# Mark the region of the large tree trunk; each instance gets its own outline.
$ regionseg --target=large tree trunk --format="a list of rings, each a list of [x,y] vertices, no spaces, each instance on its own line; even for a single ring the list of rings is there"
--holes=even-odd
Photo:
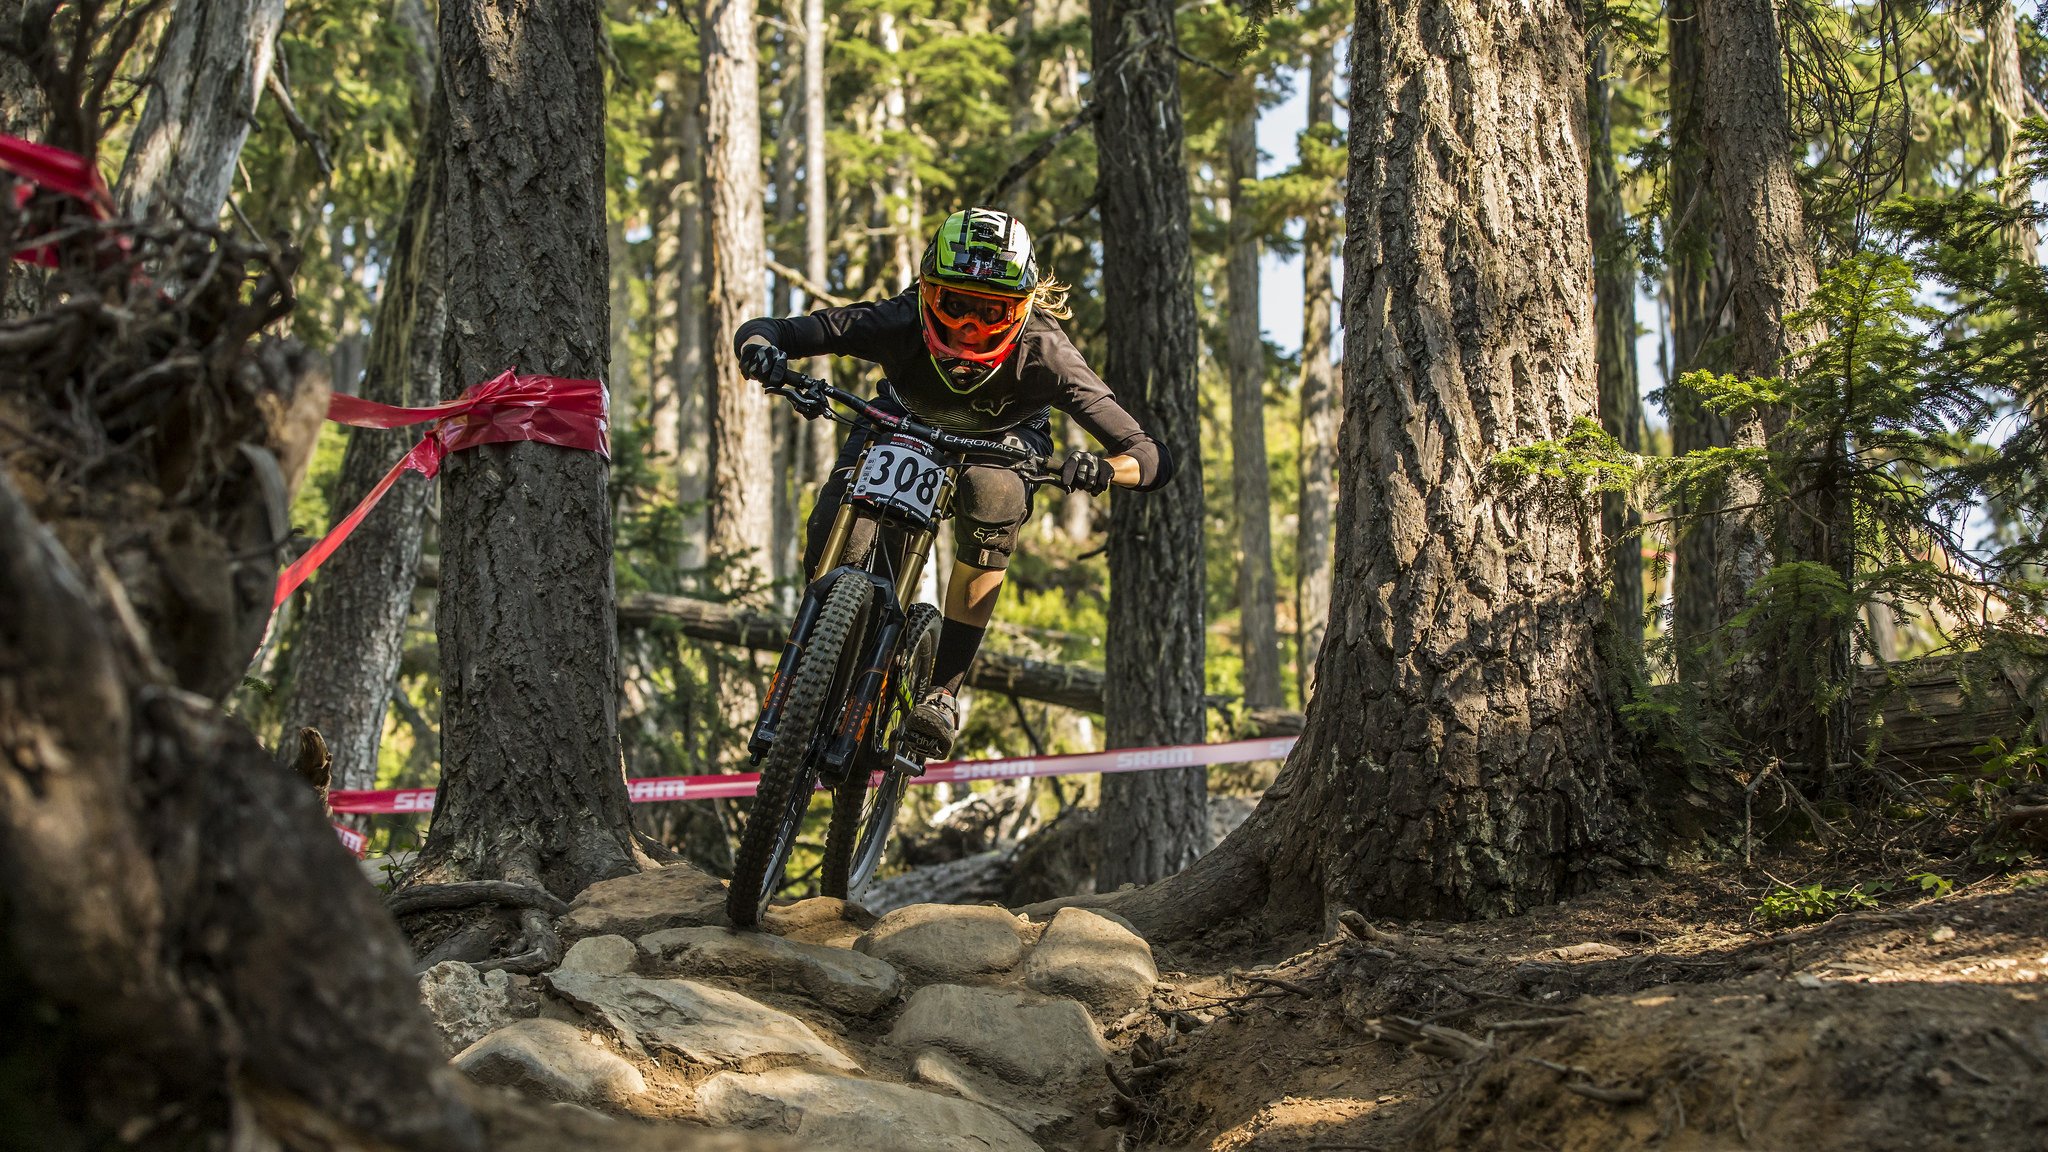
[[[450,455],[444,466],[438,643],[441,658],[443,767],[435,811],[417,877],[428,882],[502,878],[538,885],[566,899],[596,880],[629,872],[642,862],[632,835],[616,722],[616,640],[607,460],[599,454],[528,442],[474,448]],[[603,378],[608,348],[602,71],[594,3],[444,0],[440,23],[450,133],[445,158],[449,322],[446,376],[453,390],[512,369],[574,378]]]
[[[127,213],[139,217],[176,210],[198,225],[212,225],[226,204],[239,157],[269,72],[272,53],[283,15],[285,0],[178,0],[172,10],[148,84],[149,96],[130,142],[117,190]]]
[[[1667,11],[1671,159],[1668,165],[1667,278],[1671,315],[1671,379],[1695,370],[1726,371],[1729,365],[1726,332],[1726,269],[1709,151],[1705,141],[1703,39],[1697,0],[1673,0]],[[1677,533],[1672,564],[1671,628],[1677,676],[1688,683],[1706,679],[1725,653],[1718,581],[1720,570],[1717,519],[1687,504],[1671,510],[1691,521]],[[1726,417],[1709,410],[1685,389],[1667,387],[1665,393],[1675,455],[1731,444],[1731,431]]]
[[[1332,591],[1332,525],[1341,403],[1339,374],[1332,360],[1332,314],[1335,307],[1332,250],[1339,241],[1334,202],[1309,215],[1303,222],[1304,318],[1301,351],[1303,369],[1298,402],[1300,431],[1296,609],[1298,684],[1304,709],[1315,687],[1315,669],[1328,625]],[[1334,36],[1311,52],[1307,97],[1309,127],[1334,126]]]
[[[1265,352],[1259,313],[1259,263],[1261,247],[1256,219],[1244,197],[1247,183],[1257,180],[1257,91],[1249,77],[1233,85],[1226,129],[1229,208],[1227,262],[1228,310],[1226,355],[1230,388],[1233,492],[1238,544],[1237,580],[1243,699],[1248,710],[1275,709],[1283,704],[1276,616],[1276,594],[1271,543],[1271,501],[1264,418]]]
[[[1595,325],[1600,419],[1605,430],[1632,453],[1642,450],[1642,411],[1636,371],[1636,269],[1614,152],[1607,51],[1603,42],[1589,46],[1587,112],[1589,120],[1588,215],[1595,271]],[[1640,659],[1643,633],[1644,594],[1639,511],[1627,494],[1609,493],[1602,500],[1603,537],[1609,542],[1610,617],[1619,656],[1633,663]]]
[[[1137,417],[1178,458],[1178,471],[1168,485],[1145,495],[1118,490],[1112,495],[1108,561],[1112,589],[1107,628],[1107,740],[1115,747],[1199,742],[1204,736],[1203,513],[1195,312],[1173,5],[1165,0],[1101,0],[1090,12],[1098,118],[1104,297],[1117,303],[1107,313],[1105,375]],[[1149,882],[1184,868],[1208,847],[1205,772],[1185,768],[1105,776],[1102,786],[1099,890]]]
[[[1705,35],[1703,113],[1728,259],[1736,373],[1756,377],[1776,376],[1817,339],[1812,327],[1792,325],[1790,317],[1807,305],[1819,282],[1793,163],[1793,141],[1780,61],[1780,32],[1772,0],[1702,0],[1699,11]],[[1731,622],[1747,603],[1754,584],[1779,560],[1822,561],[1848,581],[1851,575],[1846,498],[1824,471],[1794,478],[1795,485],[1813,488],[1769,530],[1767,510],[1720,514],[1718,527],[1720,619]],[[1729,680],[1727,702],[1738,730],[1768,740],[1778,751],[1818,771],[1846,752],[1848,714],[1844,706],[1816,712],[1816,659],[1807,652],[1771,651],[1738,658]],[[1734,426],[1731,441],[1740,448],[1781,444],[1788,413],[1767,411],[1747,415]],[[1845,684],[1850,671],[1847,622],[1818,662],[1820,677]],[[1747,480],[1728,491],[1731,506],[1761,500],[1761,488]]]
[[[762,308],[764,243],[754,0],[710,0],[702,27],[702,58],[707,111],[705,167],[710,231],[709,341],[713,371],[710,422],[710,545],[713,563],[722,565],[725,590],[760,587],[768,572],[766,548],[772,529],[772,474],[769,407],[757,385],[743,378],[731,338],[734,331]]]
[[[1265,911],[1273,925],[1312,925],[1347,906],[1378,915],[1454,918],[1507,914],[1581,890],[1640,843],[1630,770],[1614,756],[1594,641],[1604,615],[1597,508],[1587,497],[1569,510],[1489,476],[1489,463],[1504,449],[1560,435],[1596,410],[1582,129],[1585,54],[1577,7],[1561,0],[1484,11],[1469,1],[1421,9],[1360,5],[1353,39],[1345,301],[1346,386],[1333,618],[1302,740],[1251,820],[1182,878],[1127,897],[1120,909],[1168,936],[1199,931],[1220,917]]]
[[[312,726],[322,732],[332,758],[332,786],[345,789],[374,788],[382,732],[401,655],[433,486],[414,477],[403,479],[323,567],[294,640],[284,732]],[[446,138],[446,108],[435,97],[383,282],[361,395],[380,403],[419,407],[439,401],[444,334],[445,231],[441,217],[443,152]],[[332,504],[339,511],[351,510],[412,446],[417,429],[352,429]]]

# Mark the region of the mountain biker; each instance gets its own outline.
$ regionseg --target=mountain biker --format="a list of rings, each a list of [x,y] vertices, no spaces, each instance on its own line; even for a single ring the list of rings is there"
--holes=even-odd
[[[1058,470],[1059,486],[1100,495],[1112,483],[1143,492],[1171,479],[1174,458],[1136,420],[1087,364],[1057,322],[1071,317],[1064,284],[1040,273],[1025,226],[1005,212],[979,207],[953,213],[935,232],[922,258],[919,280],[892,299],[819,309],[804,317],[750,319],[733,336],[745,375],[773,383],[789,358],[833,354],[868,360],[885,371],[876,406],[961,435],[1013,439],[1046,456],[1053,452],[1048,415],[1054,407],[1070,415],[1110,453],[1073,449]],[[992,616],[1019,529],[1030,513],[1030,485],[1013,469],[979,466],[962,470],[954,502],[955,563],[947,583],[931,690],[912,713],[908,730],[935,760],[948,757],[959,726],[958,693]],[[847,437],[807,523],[805,570],[815,580],[830,526],[869,434],[857,429]],[[795,403],[807,418],[824,413],[826,398],[806,394]]]

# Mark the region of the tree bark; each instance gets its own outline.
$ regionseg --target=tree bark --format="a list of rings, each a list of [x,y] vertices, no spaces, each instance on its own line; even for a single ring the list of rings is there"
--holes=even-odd
[[[1587,112],[1589,120],[1588,215],[1595,272],[1595,325],[1600,419],[1605,430],[1631,452],[1641,452],[1642,414],[1636,367],[1636,268],[1613,146],[1607,52],[1604,43],[1589,45]],[[1609,493],[1602,500],[1602,535],[1609,543],[1609,607],[1617,655],[1633,664],[1641,660],[1644,609],[1639,510],[1626,493]]]
[[[145,217],[175,210],[199,225],[213,225],[226,203],[239,158],[269,73],[273,49],[283,16],[284,0],[179,0],[172,9],[148,83],[149,95],[131,140],[118,185],[120,201],[130,216]]]
[[[311,726],[322,732],[332,756],[334,786],[346,789],[374,788],[381,736],[400,660],[433,486],[412,476],[402,479],[320,572],[295,637],[284,733]],[[438,402],[446,322],[442,164],[447,132],[447,109],[432,97],[429,123],[421,142],[372,330],[368,365],[360,395],[380,403],[420,407]],[[417,429],[352,429],[332,504],[339,511],[351,510],[413,445]]]
[[[12,52],[0,51],[0,133],[43,142],[48,114],[47,101],[29,63]],[[0,321],[28,316],[42,308],[44,273],[30,265],[10,260],[0,271]],[[0,0],[0,20],[5,20],[10,36],[21,19],[25,4],[19,0]]]
[[[1985,89],[1990,105],[1990,153],[2000,178],[2010,178],[2018,171],[2021,122],[2028,116],[2028,102],[2017,35],[2014,5],[2006,0],[1993,0],[1985,18]],[[2034,224],[2022,222],[2014,227],[2011,242],[2018,256],[2030,263],[2040,263],[2040,239]],[[2000,185],[2000,201],[2010,204],[2023,202],[2031,191],[2017,182]]]
[[[1277,708],[1285,701],[1281,681],[1271,534],[1270,476],[1265,441],[1265,350],[1259,315],[1259,263],[1261,247],[1257,220],[1244,200],[1247,184],[1257,180],[1257,94],[1254,82],[1248,76],[1233,84],[1226,128],[1229,207],[1227,262],[1228,317],[1226,354],[1230,387],[1233,491],[1238,550],[1237,580],[1243,699],[1248,710]]]
[[[617,658],[607,460],[598,454],[531,442],[485,446],[452,454],[444,466],[438,643],[441,657],[443,769],[435,812],[416,878],[428,881],[507,879],[538,885],[566,899],[597,880],[631,871],[643,862],[633,839],[616,724]],[[450,114],[446,167],[448,378],[467,386],[512,368],[573,378],[603,378],[608,347],[602,73],[595,4],[445,0],[441,10],[442,77]]]
[[[1180,879],[1132,894],[1118,909],[1171,938],[1226,918],[1264,912],[1269,927],[1313,925],[1348,907],[1372,914],[1450,919],[1509,914],[1584,889],[1607,866],[1641,858],[1633,773],[1613,755],[1594,637],[1604,618],[1597,509],[1592,498],[1559,494],[1572,508],[1509,489],[1488,468],[1502,449],[1564,434],[1572,420],[1596,412],[1582,135],[1585,54],[1577,7],[1562,0],[1489,10],[1467,1],[1420,9],[1361,4],[1353,37],[1345,295],[1346,422],[1340,462],[1334,619],[1301,743],[1249,822]]]
[[[829,282],[829,248],[830,183],[827,164],[826,77],[825,45],[829,25],[823,0],[804,0],[804,112],[806,223],[805,275],[813,285],[823,289]],[[814,493],[826,481],[837,454],[836,425],[814,420],[805,422],[800,482],[805,490]],[[806,371],[815,378],[831,380],[831,357],[819,357],[809,363]],[[806,307],[814,310],[824,302],[810,298]]]
[[[1787,370],[1819,334],[1790,320],[1813,297],[1818,277],[1793,164],[1793,142],[1780,62],[1781,37],[1772,0],[1701,0],[1700,13],[1705,33],[1703,111],[1729,265],[1729,295],[1735,324],[1734,369],[1744,376],[1768,377]],[[1820,473],[1792,478],[1795,486],[1813,489],[1796,510],[1772,516],[1765,510],[1718,516],[1720,620],[1731,622],[1747,603],[1753,586],[1779,561],[1810,560],[1825,563],[1848,583],[1852,576],[1846,500],[1822,464]],[[1778,751],[1814,769],[1823,769],[1845,750],[1848,716],[1843,706],[1817,711],[1812,655],[1774,650],[1738,659],[1729,680],[1728,701],[1736,730],[1769,740]],[[1731,431],[1734,447],[1781,445],[1789,413],[1767,410],[1744,417]],[[1844,683],[1850,672],[1847,622],[1830,642],[1821,675]],[[1731,506],[1762,499],[1761,486],[1745,480],[1727,492]]]
[[[791,53],[795,30],[801,26],[803,0],[794,0],[785,9],[791,34],[783,38],[781,72],[777,86],[780,110],[775,139],[775,217],[777,242],[793,249],[778,254],[784,267],[800,267],[805,260],[793,231],[802,194],[798,189],[799,127],[805,115],[800,58]],[[771,568],[778,596],[787,607],[794,608],[793,586],[801,561],[797,479],[807,424],[786,404],[777,403],[770,405],[773,479]],[[794,307],[795,286],[788,277],[776,275],[770,305],[771,315],[788,316]]]
[[[1303,369],[1299,395],[1300,438],[1296,608],[1297,674],[1304,709],[1314,689],[1317,663],[1329,621],[1332,587],[1332,525],[1341,406],[1340,379],[1332,358],[1332,315],[1335,306],[1332,252],[1339,240],[1334,201],[1305,218],[1303,247],[1304,317],[1301,351]],[[1335,37],[1311,52],[1307,97],[1309,127],[1334,126]]]
[[[681,167],[685,183],[677,201],[678,232],[674,372],[677,383],[678,457],[678,500],[685,516],[680,565],[687,573],[706,569],[711,549],[708,501],[711,487],[711,428],[712,379],[707,370],[706,350],[711,330],[706,226],[703,86],[701,74],[688,80],[681,98]]]
[[[1726,371],[1729,367],[1726,264],[1704,122],[1704,39],[1696,0],[1672,0],[1667,13],[1671,156],[1669,164],[1670,216],[1666,221],[1668,286],[1671,314],[1672,381],[1692,370]],[[1719,664],[1725,651],[1718,580],[1720,571],[1717,519],[1687,504],[1671,510],[1693,521],[1677,533],[1672,562],[1672,632],[1676,675],[1685,682],[1701,682]],[[1665,395],[1675,454],[1730,445],[1732,433],[1726,418],[1705,408],[1690,392],[1667,385]]]
[[[1111,586],[1106,645],[1108,743],[1120,747],[1200,741],[1204,735],[1203,510],[1197,365],[1198,350],[1173,5],[1167,0],[1103,0],[1090,10],[1096,94],[1105,299],[1118,302],[1106,313],[1104,373],[1128,408],[1178,459],[1178,469],[1170,483],[1151,493],[1113,492],[1107,549]],[[1101,789],[1099,890],[1150,882],[1187,866],[1207,848],[1206,780],[1200,768],[1105,776]]]
[[[710,549],[727,591],[762,587],[770,564],[765,548],[771,538],[773,481],[768,403],[756,385],[742,377],[731,334],[763,307],[764,229],[761,190],[759,92],[754,34],[755,0],[710,0],[702,26],[702,55],[707,114],[705,164],[710,240],[709,310],[713,400],[710,413]]]

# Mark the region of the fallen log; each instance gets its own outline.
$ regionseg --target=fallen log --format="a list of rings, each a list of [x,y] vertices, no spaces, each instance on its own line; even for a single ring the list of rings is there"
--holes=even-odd
[[[2027,678],[2022,670],[1968,654],[1930,656],[1860,670],[1852,704],[1860,726],[1859,746],[1875,737],[1881,763],[1931,776],[1978,764],[1985,758],[1977,750],[1993,735],[2010,739],[2022,734],[2033,714],[2027,703]],[[622,628],[669,623],[690,638],[767,651],[780,650],[789,629],[788,617],[682,596],[641,592],[621,597],[617,615]],[[1098,714],[1103,711],[1104,672],[1085,665],[1065,665],[983,650],[968,675],[969,686]],[[1303,730],[1301,713],[1260,709],[1245,715],[1238,725],[1242,737],[1297,735]]]
[[[2011,742],[2026,738],[2029,726],[2048,722],[2029,702],[2032,675],[2020,663],[1966,653],[1923,657],[1860,669],[1854,697],[1854,714],[1862,725],[1858,747],[1875,739],[1878,762],[1913,775],[1931,776],[1981,766],[1987,757],[1981,748],[1993,736]]]
[[[787,636],[790,622],[787,617],[681,596],[641,592],[624,595],[617,606],[620,626],[646,627],[658,623],[671,624],[691,638],[768,651],[780,650]],[[1103,711],[1104,672],[1087,666],[1054,664],[985,650],[977,658],[967,680],[969,686],[1095,713]]]

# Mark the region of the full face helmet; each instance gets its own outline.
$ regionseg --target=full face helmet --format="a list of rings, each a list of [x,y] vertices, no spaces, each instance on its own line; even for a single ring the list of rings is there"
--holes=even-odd
[[[933,356],[984,365],[999,364],[1013,347],[1029,313],[1039,274],[1029,236],[1023,224],[1005,212],[986,208],[973,208],[950,215],[934,234],[921,262],[919,285],[920,312],[925,340]]]

